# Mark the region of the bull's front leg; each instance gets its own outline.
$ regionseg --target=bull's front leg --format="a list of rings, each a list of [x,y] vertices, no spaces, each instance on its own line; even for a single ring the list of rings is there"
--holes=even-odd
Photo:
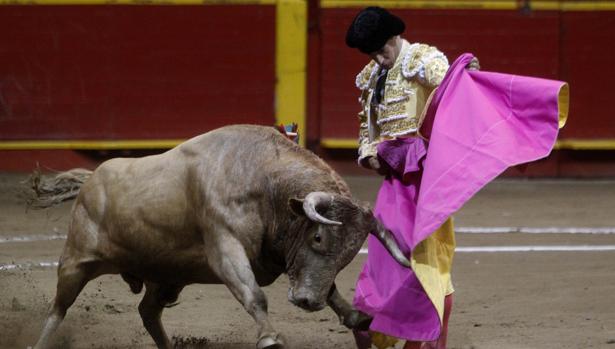
[[[275,331],[268,320],[267,306],[267,300],[265,294],[258,285],[244,249],[240,242],[235,238],[229,234],[222,234],[215,240],[215,248],[209,249],[206,253],[214,258],[208,259],[212,268],[229,289],[238,301],[242,303],[247,312],[253,317],[257,324],[258,330],[258,336],[257,349],[265,349],[284,348],[284,341],[280,334]]]
[[[341,323],[350,329],[362,331],[368,330],[372,320],[372,317],[352,307],[338,292],[334,282],[329,292],[327,299],[327,303],[339,317]]]

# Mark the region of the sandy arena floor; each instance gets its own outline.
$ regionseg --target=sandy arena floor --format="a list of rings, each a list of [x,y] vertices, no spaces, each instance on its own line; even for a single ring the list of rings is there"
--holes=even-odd
[[[615,250],[599,251],[458,252],[454,266],[455,300],[449,335],[449,348],[541,348],[615,348]],[[50,300],[55,293],[55,268],[38,264],[58,261],[64,239],[41,240],[66,233],[70,203],[45,211],[26,211],[14,193],[18,183],[25,176],[0,174],[0,348],[24,348],[36,341]],[[615,227],[615,181],[546,181],[500,180],[489,185],[466,205],[456,216],[457,227],[593,227]],[[57,335],[57,348],[155,348],[153,342],[143,327],[136,308],[141,296],[132,294],[119,276],[104,276],[90,282],[70,310]],[[191,285],[180,295],[180,305],[164,311],[163,322],[170,336],[204,343],[200,348],[254,348],[256,331],[253,321],[223,285]],[[284,275],[271,286],[264,288],[269,300],[270,318],[274,326],[285,335],[290,348],[353,348],[352,334],[339,323],[330,308],[314,313],[307,313],[291,305],[286,298],[288,282]],[[462,248],[498,246],[571,246],[609,249],[615,247],[615,233],[609,234],[581,234],[559,233],[530,234],[518,233],[481,234],[457,233],[458,246]],[[338,277],[338,287],[349,300],[352,296],[355,279],[366,256],[359,255]],[[379,183],[377,177],[348,177],[356,197],[373,202]],[[14,241],[21,237],[34,237],[36,241]]]

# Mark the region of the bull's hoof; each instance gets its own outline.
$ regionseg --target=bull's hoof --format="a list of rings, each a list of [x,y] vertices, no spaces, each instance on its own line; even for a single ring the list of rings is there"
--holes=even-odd
[[[275,334],[271,335],[265,335],[260,338],[257,344],[257,349],[284,349],[285,347],[284,341],[282,339],[278,334]]]
[[[371,316],[362,312],[357,310],[352,310],[349,315],[343,318],[343,325],[352,330],[367,331],[373,319]]]

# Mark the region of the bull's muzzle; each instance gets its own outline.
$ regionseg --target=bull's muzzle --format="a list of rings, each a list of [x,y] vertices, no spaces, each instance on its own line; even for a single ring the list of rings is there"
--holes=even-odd
[[[297,289],[290,287],[288,293],[288,298],[290,302],[299,307],[310,312],[315,311],[322,310],[326,306],[326,302],[322,300],[319,300],[313,292],[303,289]]]

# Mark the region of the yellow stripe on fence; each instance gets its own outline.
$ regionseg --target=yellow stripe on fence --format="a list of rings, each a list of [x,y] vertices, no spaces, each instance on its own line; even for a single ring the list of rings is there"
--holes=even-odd
[[[561,139],[556,142],[554,149],[559,150],[615,150],[615,139]],[[358,149],[358,143],[357,139],[347,139],[327,138],[323,138],[320,143],[322,147],[330,149]]]
[[[0,0],[0,5],[275,5],[278,0]]]
[[[589,140],[577,139],[562,139],[558,140],[554,148],[555,149],[583,150],[615,150],[615,139],[593,139]]]
[[[433,1],[415,0],[406,1],[400,0],[321,0],[321,7],[326,8],[336,8],[355,7],[360,8],[368,6],[379,6],[389,8],[412,9],[489,9],[510,10],[518,8],[516,1],[478,1],[466,0],[452,1],[448,0],[442,1],[437,0]]]
[[[388,8],[409,9],[465,9],[488,10],[518,10],[524,3],[520,1],[506,0],[498,1],[490,0],[385,0],[321,0],[321,7],[326,8],[342,8],[353,7],[360,8],[368,6],[379,6]],[[615,10],[615,1],[546,1],[528,1],[527,4],[531,10],[570,11],[608,11]]]
[[[375,6],[404,9],[466,9],[489,10],[517,10],[524,2],[513,0],[391,0],[321,0],[321,8],[341,8]],[[274,5],[290,0],[0,0],[0,5]],[[588,11],[615,11],[615,1],[557,1],[541,0],[528,2],[529,7],[534,10]],[[296,0],[296,2],[307,3],[308,0]]]
[[[12,141],[0,141],[0,150],[96,150],[153,149],[166,149],[174,147],[184,141],[183,139],[161,139],[159,140],[34,140]]]
[[[186,140],[184,139],[153,139],[151,140],[30,140],[8,141],[0,141],[0,150],[102,150],[161,149],[168,149],[176,146]],[[563,150],[615,150],[615,139],[561,139],[556,142],[554,149]],[[322,147],[330,149],[358,149],[358,144],[356,139],[323,138],[320,143]]]

